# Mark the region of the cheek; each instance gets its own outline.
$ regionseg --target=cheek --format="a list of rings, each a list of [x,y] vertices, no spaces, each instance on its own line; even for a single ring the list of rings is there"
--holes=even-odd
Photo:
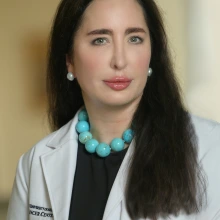
[[[151,56],[150,53],[146,53],[146,51],[144,51],[144,52],[136,54],[135,59],[133,56],[133,61],[136,68],[140,74],[143,73],[147,72],[148,70]]]
[[[86,74],[88,78],[90,78],[100,71],[100,69],[103,69],[103,64],[105,63],[103,59],[103,55],[102,55],[98,53],[93,53],[87,49],[84,49],[82,48],[75,53],[75,60],[74,58],[75,64],[75,70],[77,75],[82,74],[82,75]]]

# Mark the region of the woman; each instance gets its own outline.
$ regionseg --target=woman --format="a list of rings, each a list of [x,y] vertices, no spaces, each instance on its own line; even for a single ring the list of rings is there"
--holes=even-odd
[[[220,126],[216,123],[192,116],[185,110],[181,101],[179,88],[175,80],[162,21],[155,2],[151,0],[87,0],[62,0],[59,6],[51,35],[48,69],[49,114],[52,127],[56,131],[41,141],[28,152],[22,156],[19,162],[8,213],[8,220],[21,219],[52,219],[56,220],[89,219],[123,220],[134,219],[173,219],[177,220],[194,219],[220,219],[220,194],[218,190],[220,178],[213,170],[220,168],[217,158],[220,154]]]

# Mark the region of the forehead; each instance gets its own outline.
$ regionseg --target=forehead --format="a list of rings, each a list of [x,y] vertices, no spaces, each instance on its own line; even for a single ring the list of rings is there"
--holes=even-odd
[[[119,28],[121,29],[126,26],[139,26],[146,27],[146,24],[142,7],[139,4],[136,0],[93,0],[84,13],[82,25],[85,28],[102,28],[105,26],[111,28]]]

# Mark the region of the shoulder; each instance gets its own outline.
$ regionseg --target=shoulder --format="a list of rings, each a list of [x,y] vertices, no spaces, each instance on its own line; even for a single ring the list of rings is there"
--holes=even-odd
[[[194,126],[198,141],[198,152],[199,160],[200,164],[204,170],[207,183],[207,199],[208,205],[207,209],[202,211],[201,215],[205,216],[209,214],[209,217],[220,210],[220,195],[219,191],[220,181],[220,173],[219,175],[220,165],[220,124],[214,121],[201,118],[196,116],[192,116],[192,121]]]
[[[78,136],[76,131],[75,130],[75,124],[76,124],[78,120],[77,116],[74,117],[74,118],[62,127],[56,131],[48,135],[38,142],[32,147],[24,154],[21,157],[19,162],[24,164],[26,167],[30,167],[30,166],[33,162],[34,161],[39,161],[40,163],[40,157],[58,149],[64,146],[65,148],[65,143],[69,142],[69,141],[74,139],[78,139]]]
[[[201,158],[201,159],[208,153],[212,151],[217,153],[215,157],[220,156],[220,124],[217,122],[199,117],[194,115],[191,115],[192,122],[194,127],[197,138],[199,150],[199,158]]]
[[[73,126],[75,120],[73,119],[65,125],[58,130],[48,135],[37,143],[24,154],[19,159],[16,171],[16,181],[20,183],[21,181],[25,187],[26,186],[27,189],[30,181],[30,176],[32,172],[36,176],[42,176],[42,158],[50,153],[51,155],[56,152],[60,152],[60,148],[66,148],[66,146],[68,146],[69,141],[76,138],[77,133],[75,131],[75,126]]]
[[[194,126],[197,133],[200,134],[206,135],[215,134],[215,132],[219,132],[220,130],[220,123],[219,123],[215,121],[203,118],[198,116],[192,115],[191,116],[192,122]]]

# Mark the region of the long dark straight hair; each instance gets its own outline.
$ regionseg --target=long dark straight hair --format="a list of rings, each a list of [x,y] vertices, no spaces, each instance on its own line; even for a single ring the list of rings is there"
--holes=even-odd
[[[133,128],[135,132],[135,147],[133,155],[130,161],[125,195],[127,209],[131,219],[146,218],[156,219],[160,216],[168,217],[171,214],[177,215],[181,210],[188,214],[199,212],[205,200],[205,182],[200,165],[197,159],[197,144],[196,135],[189,114],[184,108],[180,95],[180,90],[175,78],[167,43],[167,39],[162,20],[161,15],[156,4],[153,0],[136,0],[142,7],[143,11],[150,33],[152,48],[152,56],[150,64],[154,72],[147,82],[141,99],[132,120]],[[74,37],[83,19],[83,15],[91,0],[62,0],[58,8],[51,33],[48,61],[48,68],[47,83],[49,102],[49,121],[53,130],[58,129],[72,119],[80,107],[84,104],[80,88],[76,80],[71,82],[66,79],[67,70],[66,65],[66,54],[72,56]]]

